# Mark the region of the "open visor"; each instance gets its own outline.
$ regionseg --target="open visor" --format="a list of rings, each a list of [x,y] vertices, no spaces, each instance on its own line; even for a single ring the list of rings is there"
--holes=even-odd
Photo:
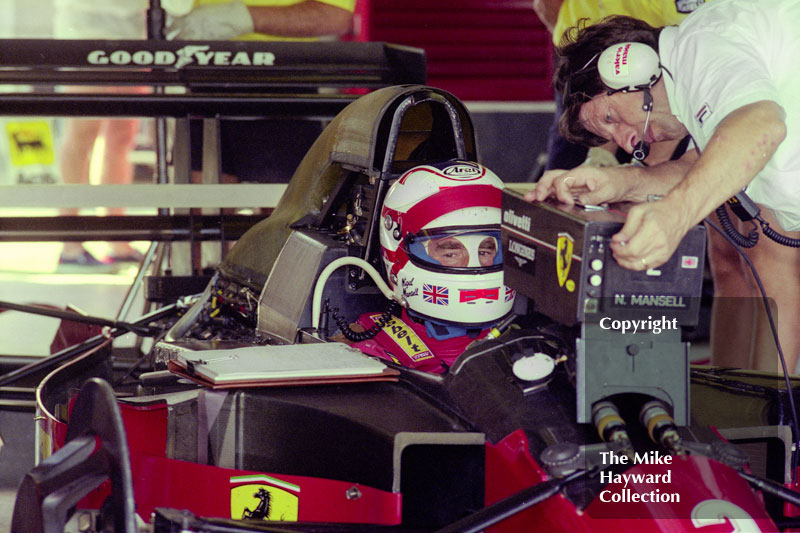
[[[416,234],[407,236],[403,245],[410,261],[418,266],[437,271],[468,273],[481,273],[494,272],[502,269],[502,252],[499,227],[495,226],[479,227],[466,228],[445,228],[430,230],[423,230]]]

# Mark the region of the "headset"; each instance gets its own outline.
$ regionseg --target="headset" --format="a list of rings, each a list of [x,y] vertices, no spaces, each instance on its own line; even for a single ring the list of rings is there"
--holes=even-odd
[[[597,63],[597,68],[601,82],[609,89],[607,95],[623,92],[643,91],[643,101],[642,110],[647,112],[645,123],[641,138],[632,151],[632,157],[638,161],[643,161],[649,153],[650,147],[645,138],[653,105],[653,100],[650,90],[659,80],[662,75],[662,68],[658,54],[652,47],[646,44],[637,42],[623,42],[609,47],[600,54]]]
[[[633,158],[641,162],[649,155],[650,146],[644,139],[653,105],[653,100],[650,90],[661,78],[663,69],[657,51],[647,44],[636,42],[622,42],[608,47],[602,52],[594,55],[582,68],[570,75],[569,86],[573,77],[583,74],[596,68],[602,83],[608,88],[607,95],[619,92],[630,92],[639,91],[643,92],[643,101],[642,110],[647,112],[646,120],[641,138],[634,148],[632,154]],[[570,87],[565,91],[570,95]]]

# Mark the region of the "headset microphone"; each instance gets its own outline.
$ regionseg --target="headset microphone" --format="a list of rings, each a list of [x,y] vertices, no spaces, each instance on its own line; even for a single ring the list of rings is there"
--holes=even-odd
[[[632,151],[632,157],[636,160],[641,162],[645,160],[649,154],[650,148],[650,144],[645,141],[649,120],[653,106],[653,100],[649,89],[643,89],[644,100],[642,109],[647,112],[646,118],[641,138]]]
[[[632,156],[635,160],[640,162],[645,160],[649,154],[650,149],[650,145],[644,141],[640,141],[640,142],[636,144],[634,149],[632,152]]]
[[[632,152],[632,156],[635,160],[640,162],[645,160],[649,154],[650,148],[649,142],[641,141],[636,144],[634,149]]]

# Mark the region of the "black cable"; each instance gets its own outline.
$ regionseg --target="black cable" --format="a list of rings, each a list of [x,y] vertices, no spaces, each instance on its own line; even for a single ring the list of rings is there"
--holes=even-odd
[[[18,381],[34,374],[47,372],[67,363],[76,357],[112,338],[118,337],[129,331],[118,328],[111,328],[110,330],[82,342],[74,346],[66,348],[56,353],[0,376],[0,386],[8,386]],[[175,304],[169,304],[145,315],[138,319],[134,324],[143,326],[151,322],[163,319],[176,312],[179,307]]]
[[[760,207],[743,191],[733,196],[715,210],[725,233],[720,233],[729,237],[740,246],[746,248],[751,248],[758,242],[757,226],[752,220],[758,221],[765,236],[777,243],[789,247],[800,248],[800,239],[793,238],[780,234],[771,228],[769,224],[760,215]],[[726,204],[744,221],[751,221],[753,228],[747,237],[738,232],[731,222],[726,209]],[[689,135],[699,155],[702,153],[696,141]]]
[[[360,342],[374,338],[390,320],[392,316],[400,314],[400,304],[394,300],[388,300],[387,308],[371,328],[364,331],[357,332],[352,329],[347,318],[338,314],[338,308],[332,308],[332,317],[344,336],[349,340],[353,342]]]
[[[691,378],[694,382],[709,386],[714,386],[720,388],[734,390],[738,392],[759,395],[765,398],[776,397],[780,399],[781,389],[756,385],[738,380],[728,378],[720,377],[712,373],[696,370],[691,370]]]
[[[76,322],[120,329],[134,333],[138,335],[147,336],[154,334],[150,327],[146,325],[135,324],[119,321],[114,321],[106,319],[84,315],[70,311],[51,309],[38,306],[15,304],[10,302],[0,301],[0,309],[14,310],[25,313],[51,317]]]
[[[800,507],[800,492],[788,488],[782,485],[766,479],[762,479],[746,472],[738,471],[738,474],[756,488],[762,491],[777,497],[797,507]]]
[[[759,216],[755,217],[759,222],[761,226],[761,229],[765,236],[778,243],[784,246],[796,248],[800,248],[800,239],[793,238],[780,234],[770,227],[769,223]]]
[[[760,215],[760,207],[742,192],[731,198],[726,203],[721,205],[715,210],[723,230],[739,245],[746,248],[752,248],[758,241],[758,228],[754,221],[758,221],[762,231],[766,237],[781,245],[800,249],[800,239],[788,237],[779,233],[770,227],[770,223],[764,220]],[[751,221],[753,228],[747,237],[738,232],[732,223],[726,209],[726,205],[730,206],[740,219],[744,221]]]
[[[773,337],[777,348],[790,405],[792,417],[792,422],[794,434],[793,441],[795,445],[795,449],[792,454],[791,463],[791,479],[794,484],[796,481],[796,472],[798,465],[798,455],[800,452],[800,426],[798,419],[794,398],[794,392],[792,388],[782,348],[779,340],[777,331],[764,287],[752,262],[747,255],[735,241],[732,237],[725,232],[710,219],[706,218],[706,223],[732,244],[736,250],[744,259],[751,271],[760,291]]]
[[[733,224],[727,211],[725,204],[721,204],[715,211],[716,214],[725,233],[736,244],[744,248],[751,248],[757,244],[759,236],[757,227],[755,223],[751,221],[753,227],[748,236],[745,236],[739,232]]]

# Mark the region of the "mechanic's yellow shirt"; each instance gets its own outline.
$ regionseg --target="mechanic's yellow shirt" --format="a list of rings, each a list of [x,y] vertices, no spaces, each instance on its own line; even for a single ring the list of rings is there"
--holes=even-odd
[[[269,40],[292,41],[314,41],[319,39],[319,37],[295,37],[277,36],[260,33],[249,33],[238,36],[235,40]],[[277,7],[293,5],[303,2],[305,0],[243,0],[243,3],[248,6],[273,6]],[[355,7],[355,0],[316,0],[316,1],[334,6],[353,12]],[[195,0],[195,6],[210,4],[215,4],[228,2],[231,0]]]
[[[576,24],[580,18],[589,18],[588,24],[595,23],[607,16],[614,15],[625,15],[640,19],[655,27],[679,24],[682,19],[701,4],[703,0],[564,0],[559,10],[558,17],[553,34],[553,43],[558,45],[565,31]],[[687,12],[678,12],[679,9]]]

